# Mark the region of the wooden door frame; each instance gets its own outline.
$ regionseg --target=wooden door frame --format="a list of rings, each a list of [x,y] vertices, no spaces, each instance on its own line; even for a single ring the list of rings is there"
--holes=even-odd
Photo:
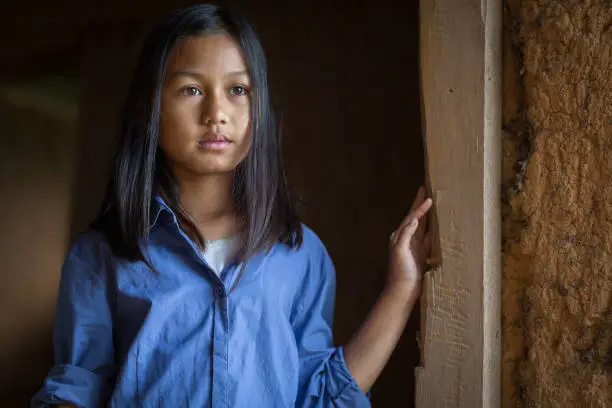
[[[422,300],[421,347],[421,366],[416,369],[416,407],[421,408],[444,407],[499,407],[501,403],[501,195],[501,74],[502,0],[420,0],[420,50],[423,126],[428,188],[434,199],[434,210],[430,220],[434,233],[434,255],[442,262],[426,275]]]

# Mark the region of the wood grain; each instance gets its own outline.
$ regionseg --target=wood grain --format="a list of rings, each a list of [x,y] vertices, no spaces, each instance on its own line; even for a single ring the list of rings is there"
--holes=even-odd
[[[421,72],[423,116],[428,187],[434,200],[434,213],[430,221],[436,245],[433,256],[441,258],[441,264],[426,275],[423,299],[421,341],[422,364],[416,371],[416,405],[421,408],[442,407],[500,407],[500,322],[501,286],[500,211],[501,111],[500,88],[501,6],[499,0],[421,0]]]

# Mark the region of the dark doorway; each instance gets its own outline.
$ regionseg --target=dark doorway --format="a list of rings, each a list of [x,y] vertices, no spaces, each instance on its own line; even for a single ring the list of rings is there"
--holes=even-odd
[[[336,342],[343,345],[357,329],[374,303],[383,286],[387,265],[388,237],[407,212],[417,188],[424,180],[421,134],[418,62],[418,2],[383,6],[375,0],[360,1],[347,6],[332,2],[275,2],[271,0],[253,2],[234,1],[246,11],[258,29],[269,57],[270,77],[283,129],[283,149],[290,180],[304,201],[303,213],[305,221],[324,241],[336,265],[338,281],[335,323]],[[155,18],[169,9],[187,2],[165,3],[163,11],[149,2],[136,2],[126,5],[94,4],[75,6],[67,2],[54,3],[40,2],[38,9],[46,12],[21,22],[37,26],[23,40],[18,60],[3,69],[33,77],[45,75],[44,61],[52,62],[58,71],[73,73],[81,89],[75,176],[71,228],[73,234],[88,224],[98,207],[116,137],[118,111],[142,35]],[[395,353],[373,390],[373,406],[378,407],[414,406],[414,368],[420,359],[417,345],[418,313],[416,309]],[[3,386],[19,406],[23,405],[40,384],[50,362],[49,347],[40,346],[38,354],[30,354],[31,369],[19,379],[20,387]],[[49,322],[36,335],[42,345],[50,343]],[[53,30],[61,25],[62,31],[45,43],[40,37]],[[31,4],[18,12],[28,16]],[[19,67],[39,66],[31,72]],[[8,26],[4,30],[28,30]],[[51,286],[48,295],[53,297],[55,288]],[[15,272],[2,269],[2,275]]]

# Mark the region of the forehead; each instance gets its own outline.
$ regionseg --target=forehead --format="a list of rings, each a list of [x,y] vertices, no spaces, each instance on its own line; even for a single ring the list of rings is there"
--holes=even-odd
[[[183,69],[191,69],[210,74],[245,71],[246,65],[241,49],[235,41],[230,35],[223,33],[206,35],[192,36],[179,40],[171,52],[168,62],[168,71]]]

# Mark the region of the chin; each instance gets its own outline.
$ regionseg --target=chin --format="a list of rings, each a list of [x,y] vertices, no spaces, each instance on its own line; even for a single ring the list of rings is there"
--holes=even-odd
[[[218,174],[224,174],[233,172],[240,163],[236,161],[229,162],[225,161],[218,160],[220,161],[210,161],[206,163],[199,163],[191,169],[193,173],[203,176]]]
[[[172,160],[169,164],[180,173],[186,173],[198,177],[223,174],[232,173],[244,159],[243,155],[229,154],[225,154],[209,154],[185,155],[179,160]]]

